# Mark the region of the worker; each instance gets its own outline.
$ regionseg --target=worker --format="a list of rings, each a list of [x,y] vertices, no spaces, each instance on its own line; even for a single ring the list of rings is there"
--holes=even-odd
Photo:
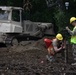
[[[70,40],[72,44],[73,56],[74,63],[71,65],[76,65],[75,61],[76,63],[76,17],[71,17],[70,20],[70,24],[75,27],[73,28],[72,32],[67,25],[66,30],[68,30],[68,32],[69,32],[71,36],[71,40]]]
[[[48,56],[47,54],[46,57],[50,62],[55,61],[55,55],[59,52],[65,48],[65,47],[62,42],[63,38],[62,34],[59,33],[55,36],[57,37],[53,39],[51,44],[48,46],[47,45],[49,44],[47,43],[46,42],[50,41],[45,39],[44,40],[45,44],[46,43],[47,48],[48,52]]]

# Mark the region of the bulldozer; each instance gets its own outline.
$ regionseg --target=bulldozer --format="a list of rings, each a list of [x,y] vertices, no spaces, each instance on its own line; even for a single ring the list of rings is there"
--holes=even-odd
[[[55,34],[53,29],[54,27],[52,23],[37,22],[33,22],[29,20],[23,20],[22,14],[23,16],[23,10],[24,12],[23,8],[19,7],[7,6],[0,6],[0,43],[3,43],[7,46],[12,45],[10,46],[18,45],[21,41],[26,40],[36,40],[42,38],[46,35],[54,35]]]

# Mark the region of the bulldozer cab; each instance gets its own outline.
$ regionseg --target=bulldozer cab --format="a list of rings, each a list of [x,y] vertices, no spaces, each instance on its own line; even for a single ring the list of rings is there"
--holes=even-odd
[[[0,6],[0,26],[1,24],[0,30],[1,28],[0,32],[3,32],[8,33],[6,32],[11,33],[21,33],[22,31],[22,8],[18,7],[12,7],[4,6]],[[8,29],[5,29],[6,28]]]
[[[10,20],[20,22],[21,20],[22,15],[21,17],[22,14],[20,13],[22,12],[22,8],[18,7],[0,7],[0,20]]]

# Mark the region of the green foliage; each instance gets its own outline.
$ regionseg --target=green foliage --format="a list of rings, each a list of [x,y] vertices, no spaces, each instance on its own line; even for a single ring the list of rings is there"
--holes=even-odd
[[[56,11],[54,14],[54,18],[55,22],[58,27],[59,30],[57,31],[59,32],[63,30],[63,29],[66,25],[66,18],[65,13],[61,10],[59,9],[54,11]]]
[[[15,6],[18,7],[16,6],[22,7],[23,3],[23,0],[0,0],[0,6]]]
[[[32,2],[32,9],[30,13],[31,17],[30,15],[30,19],[33,21],[37,21],[36,22],[38,21],[43,22],[52,22],[53,18],[53,15],[52,10],[49,10],[45,1],[43,0],[32,0],[31,4]]]
[[[53,15],[52,17],[53,14],[49,14],[51,13],[47,10],[46,12],[46,10],[42,12],[37,11],[33,14],[31,15],[31,19],[32,21],[36,21],[37,23],[37,21],[42,22],[52,22],[53,18]]]

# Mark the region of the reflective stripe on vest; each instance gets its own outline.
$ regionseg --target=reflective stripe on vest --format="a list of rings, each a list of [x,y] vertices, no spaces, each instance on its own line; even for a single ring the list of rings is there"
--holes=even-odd
[[[71,39],[71,43],[76,44],[76,35],[74,36],[72,36]],[[76,25],[73,30],[73,32],[76,28]]]

